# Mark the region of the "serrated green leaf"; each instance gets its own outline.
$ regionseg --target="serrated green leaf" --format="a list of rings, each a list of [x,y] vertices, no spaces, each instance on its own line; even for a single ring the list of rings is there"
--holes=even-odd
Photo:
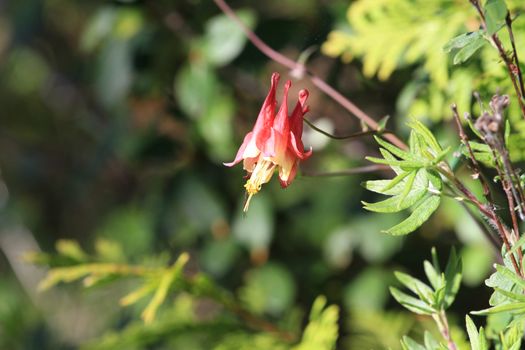
[[[504,0],[487,0],[484,9],[486,25],[487,33],[488,35],[492,35],[495,33],[504,25],[506,16],[508,11]]]
[[[394,287],[390,287],[390,291],[393,297],[403,306],[409,310],[417,314],[424,315],[431,315],[437,311],[423,301],[413,297],[401,291]]]
[[[458,51],[455,55],[453,59],[453,64],[455,65],[463,63],[466,61],[482,47],[487,43],[486,39],[484,37],[480,36],[479,36]]]
[[[446,53],[450,52],[454,49],[460,49],[471,43],[475,40],[480,37],[482,37],[482,32],[478,31],[473,32],[465,33],[464,33],[451,39],[443,48],[443,49]]]
[[[440,202],[440,197],[435,195],[431,195],[421,201],[417,206],[409,217],[397,225],[383,232],[393,235],[405,235],[415,230],[423,224],[432,214],[439,206]]]

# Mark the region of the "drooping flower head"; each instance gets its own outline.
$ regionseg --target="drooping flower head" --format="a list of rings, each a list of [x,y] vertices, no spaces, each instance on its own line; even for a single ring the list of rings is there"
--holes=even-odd
[[[287,81],[284,86],[283,101],[276,115],[276,90],[280,77],[278,73],[273,73],[271,80],[271,86],[252,131],[247,134],[233,162],[224,164],[231,167],[243,160],[243,167],[248,173],[245,187],[248,197],[243,211],[247,211],[251,197],[259,192],[263,184],[269,182],[273,174],[277,169],[281,186],[285,188],[294,180],[299,162],[306,159],[312,154],[312,150],[305,152],[302,140],[303,124],[303,116],[308,110],[306,103],[308,96],[308,90],[301,90],[295,107],[290,115],[288,115],[288,92],[291,86],[291,82]]]

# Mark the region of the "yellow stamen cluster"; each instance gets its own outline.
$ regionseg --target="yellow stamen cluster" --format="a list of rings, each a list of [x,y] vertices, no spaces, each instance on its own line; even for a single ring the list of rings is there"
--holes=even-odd
[[[268,182],[271,178],[274,172],[276,165],[275,163],[268,159],[263,159],[262,154],[249,178],[244,186],[248,195],[244,208],[245,213],[248,209],[251,197],[259,192],[263,184]]]

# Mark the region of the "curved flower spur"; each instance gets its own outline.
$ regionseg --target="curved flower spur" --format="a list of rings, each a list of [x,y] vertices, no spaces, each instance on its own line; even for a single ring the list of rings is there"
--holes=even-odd
[[[312,150],[305,152],[302,140],[303,126],[303,116],[308,110],[306,103],[309,93],[304,89],[299,92],[298,101],[290,116],[288,116],[288,93],[291,86],[291,80],[285,83],[282,102],[279,111],[275,113],[277,102],[275,96],[277,87],[280,77],[278,73],[272,73],[271,86],[254,126],[253,130],[246,135],[243,142],[238,151],[234,161],[230,163],[224,163],[224,165],[231,167],[243,160],[243,167],[247,172],[247,181],[244,186],[248,195],[243,211],[247,212],[252,196],[259,192],[263,184],[269,182],[275,170],[278,170],[280,184],[284,188],[291,184],[296,175],[299,162],[311,156]]]

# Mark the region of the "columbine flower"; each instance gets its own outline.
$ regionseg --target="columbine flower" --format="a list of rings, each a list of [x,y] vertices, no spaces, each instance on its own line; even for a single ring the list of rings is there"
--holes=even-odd
[[[287,81],[284,87],[283,100],[279,111],[275,114],[276,104],[275,93],[280,78],[278,73],[273,73],[271,81],[271,86],[252,131],[247,134],[233,162],[224,164],[231,167],[243,160],[243,167],[248,173],[245,188],[248,196],[243,211],[247,211],[252,196],[259,192],[263,184],[269,182],[275,170],[278,170],[280,183],[283,188],[287,187],[295,177],[299,161],[307,159],[312,153],[311,149],[305,153],[302,141],[303,123],[303,116],[308,110],[306,103],[308,96],[308,90],[300,90],[298,101],[291,115],[288,116],[287,100],[291,82]]]

